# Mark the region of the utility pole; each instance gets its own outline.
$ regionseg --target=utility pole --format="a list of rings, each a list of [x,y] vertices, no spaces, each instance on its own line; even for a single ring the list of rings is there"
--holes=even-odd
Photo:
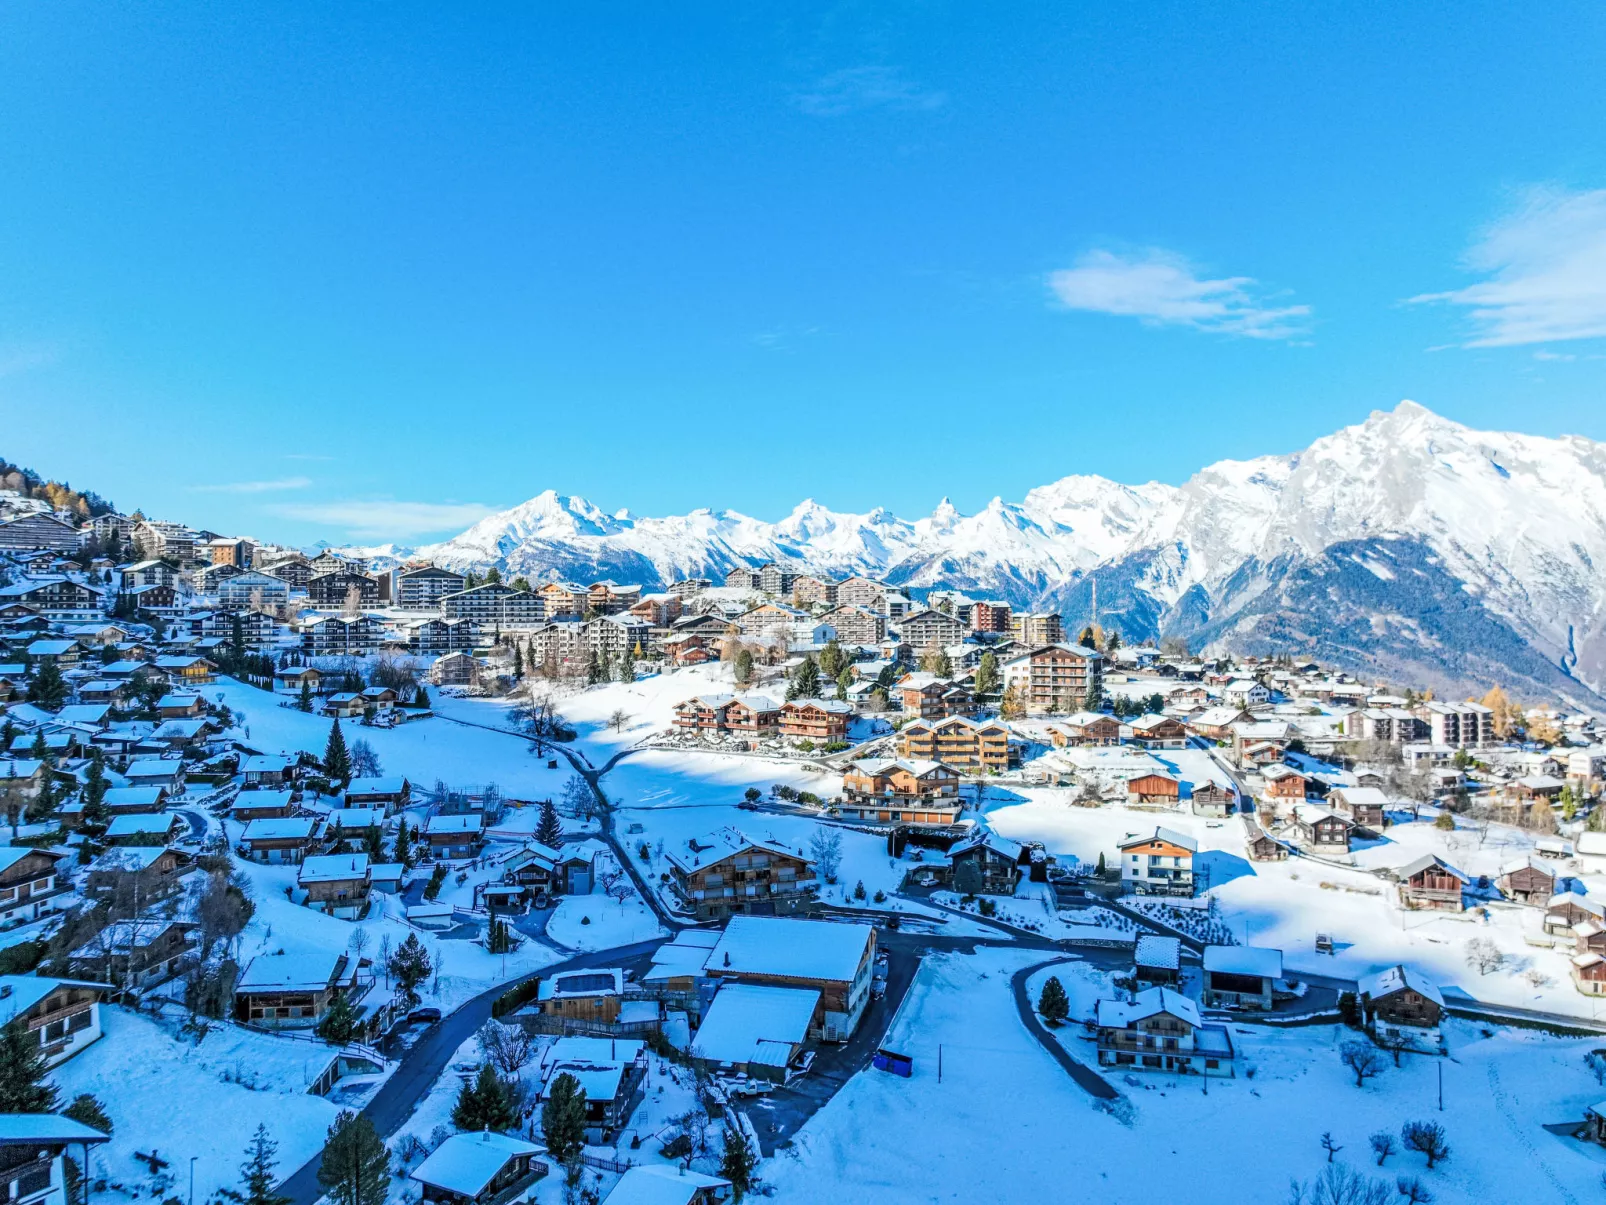
[[[1438,1111],[1443,1111],[1443,1081],[1442,1071],[1443,1065],[1442,1061],[1436,1064],[1438,1085]]]
[[[194,1205],[194,1172],[195,1166],[198,1156],[191,1156],[189,1162],[189,1205]]]
[[[942,1081],[943,1071],[943,1045],[939,1043],[938,1078],[939,1085]]]

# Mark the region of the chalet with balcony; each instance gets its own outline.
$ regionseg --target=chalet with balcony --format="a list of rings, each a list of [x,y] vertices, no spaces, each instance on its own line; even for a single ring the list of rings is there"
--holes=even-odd
[[[1361,979],[1358,984],[1358,999],[1365,1022],[1382,1036],[1397,1034],[1409,1038],[1437,1028],[1444,1011],[1444,999],[1437,986],[1414,969],[1398,965]]]
[[[961,716],[951,716],[940,720],[918,720],[905,724],[897,735],[897,747],[900,758],[939,762],[967,774],[1003,773],[1011,763],[1010,732],[1007,724],[998,720],[980,721]]]
[[[1057,748],[1072,747],[1101,747],[1118,745],[1121,741],[1121,724],[1114,716],[1098,712],[1080,711],[1061,719],[1055,720],[1046,727],[1052,744]]]
[[[66,1061],[102,1036],[100,1006],[110,988],[108,984],[86,980],[52,978],[30,975],[0,975],[0,1028],[19,1022],[36,1038],[46,1067],[54,1067]]]
[[[964,806],[958,795],[958,772],[940,762],[912,759],[869,759],[851,763],[844,774],[841,813],[846,818],[876,823],[893,823],[920,826],[949,825],[956,821]]]
[[[1155,986],[1137,993],[1132,1001],[1099,1000],[1096,1005],[1097,1058],[1100,1065],[1137,1071],[1228,1077],[1234,1076],[1234,1051],[1227,1027],[1204,1024],[1197,1003],[1169,987]]]
[[[234,989],[234,1019],[240,1023],[268,1029],[312,1029],[325,1017],[337,997],[344,996],[354,1004],[364,992],[359,979],[359,959],[315,947],[293,946],[273,953],[257,955],[241,972]]]
[[[792,914],[809,909],[818,884],[813,865],[804,850],[771,838],[753,838],[730,826],[688,843],[688,848],[667,850],[674,889],[682,901],[695,912],[699,920],[719,920],[735,915],[771,916]]]
[[[1294,804],[1290,811],[1290,820],[1286,831],[1297,842],[1315,854],[1341,856],[1349,854],[1350,840],[1355,826],[1347,817],[1320,805],[1302,802]]]
[[[1197,851],[1197,843],[1193,838],[1163,827],[1157,827],[1150,833],[1130,835],[1118,844],[1123,889],[1132,894],[1192,897],[1194,893],[1193,859]]]
[[[1375,787],[1341,786],[1332,789],[1327,796],[1327,805],[1334,810],[1348,816],[1357,827],[1380,835],[1385,827],[1389,798],[1383,791]]]
[[[513,1135],[487,1131],[452,1134],[407,1176],[419,1185],[419,1197],[432,1205],[492,1205],[517,1199],[550,1170],[542,1146]]]
[[[432,855],[437,858],[471,858],[477,856],[484,841],[484,819],[481,813],[457,815],[437,815],[429,818],[425,825],[424,838]]]
[[[68,957],[68,967],[75,976],[112,984],[123,990],[143,988],[166,980],[177,974],[192,951],[194,933],[200,926],[190,922],[160,918],[141,918],[112,922],[91,939],[72,951]]]
[[[849,722],[855,713],[851,705],[842,701],[812,698],[795,700],[782,705],[779,726],[780,735],[797,740],[807,739],[819,744],[846,740]]]
[[[1181,749],[1187,745],[1188,734],[1181,721],[1171,716],[1154,714],[1137,717],[1126,725],[1123,734],[1134,743],[1147,748]]]
[[[107,849],[90,864],[84,892],[93,900],[128,900],[138,906],[172,896],[181,888],[183,877],[194,868],[194,858],[184,851],[165,846],[126,846]]]
[[[978,827],[948,850],[954,889],[967,894],[1012,895],[1026,872],[1022,868],[1030,865],[1031,851],[1026,845]]]
[[[18,846],[0,846],[0,929],[30,922],[59,910],[70,885],[70,879],[59,867],[66,856],[49,850]]]
[[[325,826],[322,818],[313,816],[291,816],[280,818],[262,818],[251,820],[246,826],[240,841],[240,854],[254,861],[272,864],[298,864],[321,843]]]

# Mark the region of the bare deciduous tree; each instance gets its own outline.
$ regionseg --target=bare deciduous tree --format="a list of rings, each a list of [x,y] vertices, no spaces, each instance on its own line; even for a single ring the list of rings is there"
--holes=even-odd
[[[1343,1043],[1340,1048],[1341,1061],[1355,1076],[1357,1087],[1363,1086],[1365,1080],[1381,1074],[1385,1065],[1382,1053],[1371,1042],[1356,1040]]]
[[[1466,960],[1469,966],[1476,968],[1481,975],[1486,975],[1501,968],[1505,961],[1505,956],[1498,946],[1489,938],[1471,938],[1466,944]]]
[[[534,1052],[534,1044],[530,1034],[519,1026],[508,1026],[491,1019],[476,1034],[484,1058],[491,1063],[508,1079],[515,1079],[522,1067],[528,1063]]]

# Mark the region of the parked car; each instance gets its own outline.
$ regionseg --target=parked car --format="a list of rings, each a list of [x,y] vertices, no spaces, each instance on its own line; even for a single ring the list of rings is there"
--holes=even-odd
[[[409,1013],[408,1019],[410,1023],[432,1024],[439,1023],[442,1018],[442,1012],[438,1007],[427,1006],[415,1009]]]

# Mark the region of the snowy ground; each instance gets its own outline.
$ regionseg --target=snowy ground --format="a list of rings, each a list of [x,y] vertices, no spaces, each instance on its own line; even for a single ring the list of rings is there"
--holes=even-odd
[[[200,1044],[174,1034],[172,1027],[120,1008],[102,1007],[105,1037],[50,1073],[65,1101],[80,1093],[91,1093],[103,1102],[115,1126],[112,1141],[94,1153],[97,1172],[133,1193],[148,1185],[150,1170],[132,1154],[156,1152],[172,1164],[176,1194],[187,1192],[189,1159],[195,1157],[196,1200],[210,1199],[219,1188],[236,1186],[243,1151],[259,1122],[266,1122],[279,1148],[280,1170],[286,1173],[317,1153],[338,1110],[330,1101],[307,1093],[307,1086],[326,1066],[334,1051],[320,1043],[284,1039],[230,1026],[215,1027]]]
[[[548,922],[547,936],[556,943],[577,951],[592,951],[632,944],[666,934],[652,912],[635,892],[623,903],[599,891],[588,895],[562,897]]]
[[[1448,1162],[1429,1174],[1420,1155],[1395,1155],[1381,1172],[1390,1182],[1399,1171],[1421,1175],[1443,1205],[1523,1200],[1596,1201],[1606,1152],[1545,1133],[1539,1123],[1577,1118],[1603,1091],[1581,1062],[1593,1042],[1561,1040],[1501,1029],[1486,1039],[1476,1027],[1454,1023],[1448,1029],[1452,1060],[1412,1056],[1359,1089],[1337,1059],[1337,1044],[1351,1035],[1334,1027],[1274,1031],[1236,1025],[1233,1036],[1254,1076],[1208,1083],[1142,1076],[1136,1089],[1115,1081],[1129,1101],[1113,1113],[1100,1110],[1028,1035],[1015,1013],[1008,982],[1014,969],[1042,960],[1042,954],[985,949],[974,955],[941,955],[926,960],[885,1042],[915,1058],[912,1080],[867,1070],[852,1080],[761,1173],[782,1201],[833,1205],[845,1199],[900,1203],[1091,1199],[1118,1204],[1184,1199],[1202,1205],[1284,1201],[1290,1177],[1309,1178],[1322,1168],[1321,1134],[1329,1130],[1344,1148],[1339,1158],[1373,1175],[1366,1136],[1416,1118],[1442,1121],[1454,1152]],[[1097,977],[1058,968],[1077,1012],[1098,991]],[[1446,1111],[1436,1111],[1437,1069],[1443,1063]]]
[[[988,821],[995,830],[1012,838],[1042,840],[1051,853],[1095,863],[1101,853],[1113,860],[1119,839],[1162,825],[1195,837],[1202,851],[1195,865],[1208,873],[1219,916],[1240,942],[1281,948],[1289,972],[1357,977],[1400,960],[1415,965],[1446,988],[1491,1002],[1592,1017],[1599,1006],[1575,991],[1568,973],[1568,950],[1537,948],[1525,940],[1540,931],[1542,910],[1504,903],[1455,915],[1401,910],[1392,884],[1370,873],[1368,868],[1401,866],[1423,853],[1435,853],[1472,876],[1495,874],[1501,864],[1533,847],[1530,834],[1492,825],[1480,849],[1474,831],[1445,833],[1433,827],[1430,819],[1392,824],[1385,839],[1358,851],[1353,869],[1296,857],[1283,862],[1250,863],[1245,856],[1242,825],[1236,818],[1206,819],[1188,813],[1070,806],[1068,790],[1018,787],[990,790]],[[1502,970],[1484,976],[1466,963],[1466,944],[1475,936],[1493,940],[1507,956]],[[1316,933],[1332,933],[1338,948],[1334,957],[1314,953]],[[1585,876],[1581,882],[1592,897],[1606,896],[1606,876]],[[1577,873],[1563,863],[1558,873]]]

